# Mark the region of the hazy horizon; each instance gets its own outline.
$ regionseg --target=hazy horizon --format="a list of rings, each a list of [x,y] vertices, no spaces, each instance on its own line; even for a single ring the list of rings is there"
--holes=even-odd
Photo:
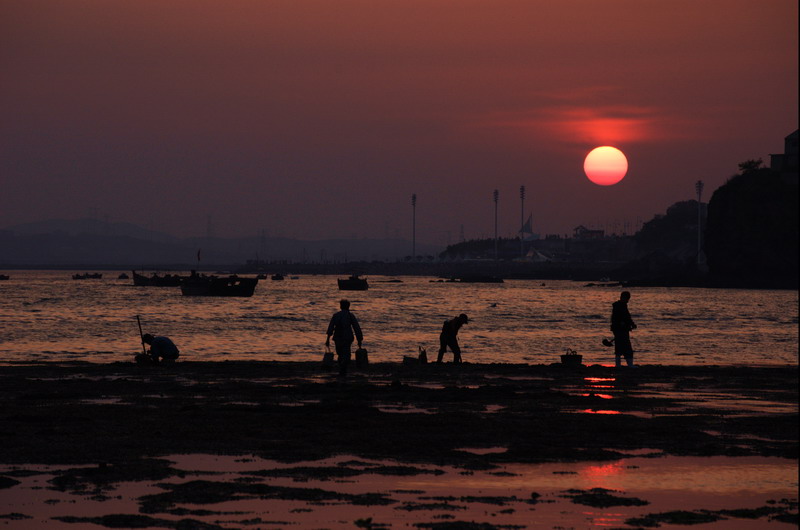
[[[695,199],[694,182],[705,181],[704,201],[737,170],[737,163],[782,152],[784,137],[798,128],[797,3],[786,0],[641,3],[635,0],[548,2],[510,0],[488,3],[475,0],[335,1],[322,0],[202,2],[9,0],[0,7],[0,140],[0,176],[5,202],[0,214],[0,227],[53,218],[91,218],[130,223],[182,237],[267,235],[303,239],[412,237],[411,193],[417,194],[416,240],[438,245],[494,235],[493,189],[499,190],[498,233],[514,237],[522,218],[532,214],[535,233],[568,235],[575,226],[639,226],[677,201]],[[615,145],[627,155],[630,171],[621,183],[606,188],[591,183],[582,172],[584,156],[598,145]],[[527,187],[523,213],[518,191]]]

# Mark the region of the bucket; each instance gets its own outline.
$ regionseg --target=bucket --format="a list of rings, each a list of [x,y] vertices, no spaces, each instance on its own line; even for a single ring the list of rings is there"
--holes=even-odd
[[[582,355],[576,354],[565,354],[561,356],[561,364],[565,366],[572,367],[577,367],[582,366]]]
[[[362,368],[367,366],[369,361],[368,360],[368,354],[367,350],[363,348],[360,348],[355,351],[355,360],[357,368]]]

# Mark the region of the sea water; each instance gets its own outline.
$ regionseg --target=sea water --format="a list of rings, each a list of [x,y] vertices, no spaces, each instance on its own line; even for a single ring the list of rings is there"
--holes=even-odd
[[[441,282],[431,277],[369,277],[369,291],[338,291],[336,276],[308,275],[281,281],[261,280],[251,298],[184,297],[177,287],[134,287],[131,280],[117,280],[118,272],[105,271],[101,280],[72,280],[73,271],[5,271],[12,279],[0,282],[0,363],[36,361],[78,361],[102,363],[131,360],[141,348],[137,314],[144,332],[172,337],[186,361],[245,360],[317,361],[323,357],[326,327],[341,298],[347,298],[362,327],[371,362],[400,362],[404,356],[417,356],[419,345],[427,349],[429,359],[435,358],[442,322],[464,312],[471,320],[458,334],[465,362],[552,364],[569,348],[583,355],[585,364],[612,364],[614,350],[601,345],[602,338],[610,338],[609,319],[612,303],[619,298],[620,287],[590,287],[579,281],[507,280],[501,284],[465,284]],[[638,327],[631,335],[638,363],[676,365],[739,365],[796,364],[798,347],[798,292],[790,290],[760,290],[650,287],[633,289],[629,309]]]

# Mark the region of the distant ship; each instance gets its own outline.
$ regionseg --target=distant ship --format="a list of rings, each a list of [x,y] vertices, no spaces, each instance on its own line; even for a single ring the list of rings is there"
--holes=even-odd
[[[87,273],[83,274],[73,274],[72,277],[73,280],[97,279],[102,279],[102,274],[100,273]]]
[[[344,290],[361,291],[368,290],[369,286],[367,281],[365,278],[361,278],[356,274],[352,274],[349,278],[345,279],[338,279],[337,281],[339,290]]]

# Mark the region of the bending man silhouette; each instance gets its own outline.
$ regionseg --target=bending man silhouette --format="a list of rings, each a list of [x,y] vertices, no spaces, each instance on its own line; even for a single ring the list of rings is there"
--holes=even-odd
[[[463,325],[469,322],[468,316],[462,313],[454,319],[445,321],[440,334],[440,347],[437,359],[437,363],[441,363],[448,346],[454,354],[454,363],[462,363],[461,352],[457,338],[458,332]]]

